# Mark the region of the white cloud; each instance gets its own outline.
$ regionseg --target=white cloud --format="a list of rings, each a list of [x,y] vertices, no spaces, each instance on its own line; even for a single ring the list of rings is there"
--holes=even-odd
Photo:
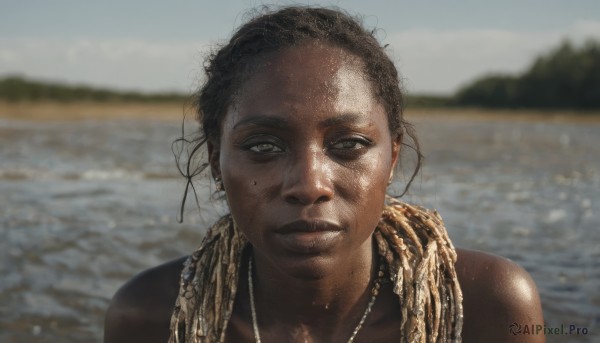
[[[139,40],[113,39],[98,40],[86,39],[75,40],[5,39],[0,37],[0,74],[20,73],[32,77],[130,89],[139,89],[148,91],[169,90],[191,91],[198,85],[203,57],[208,45],[203,42],[151,42]],[[389,33],[384,43],[390,43],[390,49],[405,80],[405,85],[409,92],[431,92],[448,93],[482,75],[492,72],[517,73],[527,68],[536,56],[557,45],[563,38],[569,38],[578,44],[590,36],[600,40],[600,21],[582,20],[573,23],[568,29],[561,31],[529,31],[523,32],[507,30],[447,30],[413,29],[396,33]]]
[[[577,20],[574,24],[569,33],[571,35],[585,38],[586,37],[600,37],[600,21],[586,20]]]
[[[206,44],[198,43],[154,43],[135,40],[66,40],[16,39],[10,40],[2,39],[0,46],[0,74],[23,74],[29,77],[89,84],[99,86],[116,87],[124,89],[139,89],[147,91],[172,90],[189,91],[198,85],[196,81],[201,74],[201,65]]]
[[[518,73],[527,68],[539,54],[543,53],[559,44],[561,40],[568,38],[577,44],[591,37],[600,38],[600,21],[577,21],[567,32],[523,32],[504,30],[461,30],[449,31],[418,29],[410,30],[391,35],[388,40],[400,71],[405,79],[405,86],[409,92],[433,92],[446,93],[454,91],[459,87],[486,73]]]

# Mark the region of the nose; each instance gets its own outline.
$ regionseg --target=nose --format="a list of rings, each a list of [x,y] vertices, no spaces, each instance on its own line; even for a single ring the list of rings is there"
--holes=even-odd
[[[288,203],[295,204],[308,205],[320,203],[331,200],[334,194],[334,188],[332,182],[333,173],[325,155],[323,151],[307,151],[292,159],[286,169],[283,181],[282,190],[282,196]]]

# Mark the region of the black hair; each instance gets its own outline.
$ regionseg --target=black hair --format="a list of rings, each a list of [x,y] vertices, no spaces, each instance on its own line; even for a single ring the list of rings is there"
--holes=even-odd
[[[243,82],[257,58],[311,41],[315,41],[338,46],[358,57],[364,62],[364,72],[372,84],[375,96],[379,98],[387,114],[389,128],[393,138],[399,138],[403,144],[416,152],[417,160],[415,168],[401,196],[405,194],[419,170],[423,158],[413,127],[403,119],[403,96],[397,69],[375,36],[375,30],[369,31],[364,28],[360,19],[352,16],[339,9],[294,6],[273,10],[265,6],[256,12],[258,13],[238,29],[227,43],[221,46],[207,57],[204,66],[206,81],[194,96],[193,100],[196,110],[196,118],[201,127],[200,135],[193,140],[188,140],[183,137],[173,143],[184,142],[192,144],[191,152],[183,171],[176,154],[178,169],[188,182],[181,207],[181,215],[190,185],[193,189],[192,178],[202,172],[209,164],[205,162],[193,167],[194,156],[208,140],[218,146],[220,139],[220,125],[228,108],[232,103]],[[407,135],[413,141],[413,145],[403,142]]]

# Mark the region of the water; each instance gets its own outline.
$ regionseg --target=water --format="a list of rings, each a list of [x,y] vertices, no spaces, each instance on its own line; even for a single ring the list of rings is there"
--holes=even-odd
[[[0,333],[0,342],[101,342],[103,315],[111,296],[124,281],[141,270],[192,251],[200,241],[203,229],[223,210],[220,205],[203,201],[210,197],[202,180],[200,184],[201,213],[192,205],[187,207],[184,224],[177,224],[176,218],[185,183],[175,168],[170,142],[179,135],[179,122],[120,120],[40,123],[2,120],[0,124]],[[600,123],[562,123],[503,120],[454,119],[446,117],[414,118],[426,157],[424,167],[405,199],[438,209],[444,218],[452,238],[457,246],[488,251],[511,258],[530,272],[537,284],[542,297],[547,326],[574,325],[587,328],[588,335],[547,337],[549,342],[592,342],[600,338],[600,206]],[[408,175],[411,158],[406,150],[404,163]],[[395,187],[399,190],[406,178],[401,175]]]

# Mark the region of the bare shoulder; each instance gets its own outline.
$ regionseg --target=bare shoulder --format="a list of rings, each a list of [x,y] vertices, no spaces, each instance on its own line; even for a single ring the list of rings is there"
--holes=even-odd
[[[479,251],[457,249],[458,258],[456,266],[457,275],[463,292],[464,319],[463,342],[546,342],[543,332],[529,334],[518,331],[519,326],[544,325],[540,299],[535,283],[529,274],[520,266],[508,259]]]
[[[179,288],[179,279],[186,256],[141,272],[130,280],[118,290],[111,301],[105,317],[104,336],[104,343],[133,342],[164,342],[168,341],[170,316],[173,309]]]

